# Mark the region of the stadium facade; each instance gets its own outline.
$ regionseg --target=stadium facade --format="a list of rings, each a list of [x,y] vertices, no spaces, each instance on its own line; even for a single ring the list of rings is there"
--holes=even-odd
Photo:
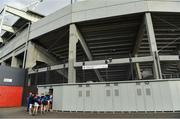
[[[78,2],[65,7],[48,16],[45,17],[32,11],[23,11],[7,5],[2,12],[7,12],[19,17],[19,19],[14,25],[10,26],[3,24],[1,28],[6,31],[1,37],[2,43],[0,51],[0,59],[1,65],[5,65],[20,68],[28,69],[27,86],[43,85],[42,87],[48,87],[52,88],[54,85],[63,83],[67,85],[73,84],[78,87],[82,85],[89,87],[88,83],[95,85],[101,83],[105,85],[109,84],[115,86],[117,82],[121,83],[125,81],[127,83],[133,83],[134,91],[137,88],[137,95],[141,93],[140,88],[134,86],[139,86],[138,82],[148,84],[152,82],[159,86],[163,85],[169,93],[173,97],[171,92],[180,90],[179,81],[179,75],[180,66],[179,62],[180,44],[180,24],[179,20],[180,16],[180,1],[176,0],[86,0],[88,1]],[[179,110],[180,106],[175,108],[176,103],[169,99],[169,100],[161,105],[166,104],[170,101],[172,105],[169,108],[163,107],[163,109],[158,108],[157,111],[168,111]],[[115,110],[110,108],[105,109],[96,107],[90,110],[110,111]],[[152,94],[150,87],[146,90],[147,96]],[[132,109],[131,107],[123,111],[136,111],[137,107]],[[171,85],[177,88],[172,91],[168,87]],[[106,92],[107,96],[111,94],[111,93],[103,88],[101,89]],[[155,106],[147,111],[156,111]],[[77,93],[81,98],[81,93],[78,88]],[[71,110],[71,107],[65,107],[65,110]],[[88,97],[90,94],[87,89],[86,96]],[[63,94],[67,94],[68,87],[66,90]],[[173,99],[177,101],[180,97]],[[146,109],[140,107],[141,111]],[[165,80],[168,84],[163,84]],[[115,91],[118,96],[119,92]],[[72,91],[76,89],[72,87]],[[68,97],[68,99],[73,98],[74,97]],[[109,102],[113,102],[111,98]],[[71,111],[75,111],[75,107]],[[121,109],[116,110],[121,112]],[[94,105],[98,104],[97,101]],[[162,84],[158,81],[163,82]],[[95,89],[98,90],[97,86]]]

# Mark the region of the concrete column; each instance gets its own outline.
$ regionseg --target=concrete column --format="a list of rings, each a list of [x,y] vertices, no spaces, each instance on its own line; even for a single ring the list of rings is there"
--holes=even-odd
[[[16,68],[20,67],[18,65],[18,60],[13,54],[11,62],[11,67],[18,67]]]
[[[29,43],[28,41],[27,54],[26,58],[27,56],[26,61],[25,68],[32,68],[36,63],[37,56],[37,52],[36,52],[34,43],[31,42],[31,41]]]
[[[20,65],[22,65],[22,61],[19,60],[21,59],[19,59],[13,55],[12,57],[11,66],[12,67],[20,68]]]
[[[136,39],[135,45],[133,49],[132,54],[133,56],[138,57],[138,52],[140,48],[142,41],[144,37],[145,29],[145,17],[144,19],[143,17],[142,22],[139,28]],[[137,75],[137,77],[140,81],[142,78],[142,76],[140,67],[139,63],[135,63],[134,66],[135,66],[135,70]]]
[[[146,26],[148,38],[150,46],[151,55],[153,56],[153,68],[154,78],[157,79],[161,79],[162,77],[161,68],[159,58],[157,46],[155,36],[153,25],[151,15],[150,13],[145,13],[146,22]]]
[[[138,78],[140,81],[142,78],[141,70],[139,64],[140,63],[135,63],[136,70]]]
[[[135,63],[135,65],[137,76],[139,80],[142,80],[142,75],[139,63]],[[134,56],[137,57],[137,55]]]
[[[69,34],[69,52],[68,67],[68,83],[75,83],[76,81],[76,68],[75,70],[74,65],[76,61],[76,47],[78,40],[77,34],[76,31],[75,25],[71,24],[73,25],[70,25]]]
[[[46,51],[45,49],[41,47],[36,44],[32,43],[34,42],[29,41],[28,43],[27,54],[26,63],[25,65],[27,66],[25,67],[30,69],[36,65],[36,61],[44,62],[45,63],[49,65],[50,66],[54,65],[59,64],[59,60],[57,59],[53,56],[47,52]],[[57,72],[66,78],[68,78],[66,74],[65,74],[60,70],[57,71]]]

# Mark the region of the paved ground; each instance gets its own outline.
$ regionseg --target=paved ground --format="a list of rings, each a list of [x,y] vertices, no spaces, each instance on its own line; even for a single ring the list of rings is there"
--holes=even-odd
[[[180,111],[178,114],[177,112],[173,113],[168,112],[160,113],[143,113],[145,112],[137,113],[114,113],[116,114],[110,113],[97,113],[85,112],[87,113],[81,112],[51,112],[44,114],[43,115],[39,114],[36,116],[32,116],[28,115],[24,108],[23,107],[21,108],[0,108],[0,118],[180,118]]]

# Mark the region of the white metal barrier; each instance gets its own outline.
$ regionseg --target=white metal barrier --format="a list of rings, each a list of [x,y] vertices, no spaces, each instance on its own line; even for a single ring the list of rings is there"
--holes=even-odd
[[[94,83],[72,84],[67,84],[59,85],[61,84],[49,85],[44,85],[38,86],[39,93],[48,92],[49,88],[53,88],[53,110],[68,111],[124,111],[180,111],[180,78],[175,80],[159,80],[137,81],[116,82],[100,83]]]

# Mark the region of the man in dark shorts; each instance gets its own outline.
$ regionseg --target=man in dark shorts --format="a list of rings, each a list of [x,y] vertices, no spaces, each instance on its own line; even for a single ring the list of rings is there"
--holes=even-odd
[[[47,105],[48,103],[46,99],[46,95],[45,97],[43,92],[41,95],[41,115],[43,112],[44,114],[47,109]]]
[[[32,94],[29,98],[29,114],[32,115],[32,111],[34,103],[34,94]]]
[[[29,99],[32,95],[32,92],[29,92],[29,94],[27,98],[27,112],[29,112],[30,103]]]

